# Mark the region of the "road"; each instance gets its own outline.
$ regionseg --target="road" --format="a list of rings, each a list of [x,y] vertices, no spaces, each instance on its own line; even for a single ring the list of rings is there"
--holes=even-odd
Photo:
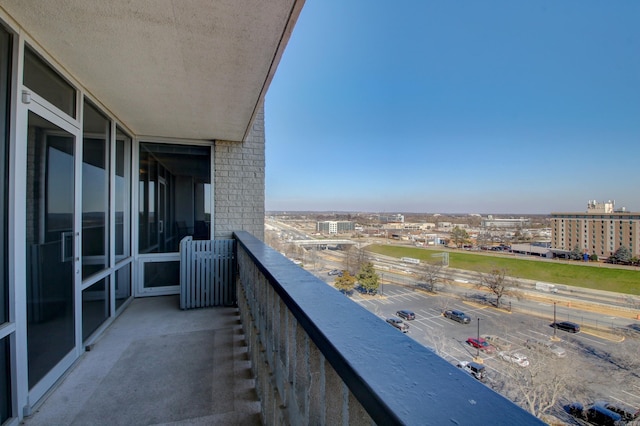
[[[559,293],[551,293],[535,290],[535,281],[518,279],[517,297],[504,296],[502,306],[550,319],[554,319],[554,301],[556,320],[567,320],[577,322],[584,326],[599,330],[613,330],[640,335],[640,322],[637,317],[640,311],[635,303],[623,303],[629,298],[615,293],[564,286],[560,286]],[[448,285],[438,284],[438,291],[464,298],[473,298],[494,301],[490,294],[475,286],[482,279],[479,273],[449,268],[444,268],[442,274]],[[376,254],[372,260],[382,280],[382,293],[386,284],[399,284],[414,287],[419,284],[420,266],[402,263],[396,258]],[[344,255],[338,251],[322,251],[318,257],[317,264],[330,269],[341,269]]]

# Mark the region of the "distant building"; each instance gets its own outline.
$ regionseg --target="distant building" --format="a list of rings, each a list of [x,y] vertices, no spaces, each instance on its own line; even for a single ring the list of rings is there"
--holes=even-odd
[[[327,234],[336,234],[354,231],[355,229],[355,223],[350,221],[323,221],[321,222],[317,222],[316,231]]]
[[[530,224],[530,218],[517,218],[519,219],[511,218],[501,219],[489,217],[489,218],[482,221],[482,227],[487,228],[527,228]]]
[[[614,213],[614,207],[615,201],[611,201],[600,203],[595,200],[588,200],[587,213]]]
[[[421,228],[421,224],[417,223],[404,223],[403,229],[412,230],[420,230]]]
[[[382,223],[404,223],[405,217],[404,219],[404,215],[400,214],[395,214],[391,215],[380,215],[378,216],[378,220]]]
[[[553,249],[573,250],[577,247],[585,253],[594,254],[605,258],[610,256],[621,246],[626,246],[635,258],[640,256],[640,213],[627,212],[625,209],[615,210],[614,202],[600,203],[589,201],[586,213],[551,213],[551,240]]]

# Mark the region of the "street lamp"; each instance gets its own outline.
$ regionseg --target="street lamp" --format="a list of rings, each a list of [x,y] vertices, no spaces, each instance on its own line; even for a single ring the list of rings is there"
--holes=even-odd
[[[556,321],[556,302],[552,303],[554,304],[554,330],[553,339],[555,340],[557,338],[556,335],[557,330]]]
[[[384,282],[383,284],[384,275],[385,274],[381,273],[381,278],[380,282],[381,286],[381,295],[384,295]]]
[[[478,344],[477,349],[477,353],[476,358],[480,359],[479,358],[480,344],[480,319],[478,316],[477,321],[477,342]]]

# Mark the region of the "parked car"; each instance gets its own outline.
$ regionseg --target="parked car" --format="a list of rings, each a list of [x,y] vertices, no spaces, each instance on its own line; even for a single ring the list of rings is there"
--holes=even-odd
[[[561,322],[555,322],[549,325],[551,326],[551,327],[565,331],[573,333],[577,333],[580,332],[580,325],[577,324],[569,321],[565,321]]]
[[[469,337],[466,341],[467,343],[475,348],[477,348],[482,351],[490,354],[495,352],[495,347],[494,347],[488,343],[485,339],[481,338]]]
[[[510,342],[503,338],[495,335],[482,335],[481,337],[483,338],[492,345],[498,349],[505,351],[506,351],[510,350],[512,346]]]
[[[457,365],[457,367],[462,369],[474,377],[478,380],[483,381],[486,379],[486,369],[484,365],[474,362],[464,361],[460,361]]]
[[[341,271],[338,270],[338,269],[334,269],[328,272],[329,277],[330,276],[339,275]]]
[[[602,426],[620,426],[624,424],[621,415],[608,409],[601,403],[596,403],[586,407],[581,404],[576,402],[569,405],[568,408],[568,412],[579,419],[588,421],[589,423]]]
[[[566,357],[566,350],[563,348],[549,341],[534,339],[529,339],[524,343],[527,348],[539,350],[549,352],[554,355],[560,358]]]
[[[500,358],[508,362],[513,363],[521,367],[529,367],[529,362],[527,357],[520,353],[516,352],[500,351],[498,354]]]
[[[369,290],[364,287],[360,285],[355,286],[355,290],[362,294],[372,295],[376,295],[377,294],[377,290],[373,289],[374,290]]]
[[[623,421],[627,422],[631,422],[637,420],[640,415],[640,410],[618,403],[603,402],[602,405],[607,409],[616,413],[620,415]]]
[[[396,328],[404,333],[407,333],[409,329],[409,325],[402,321],[401,319],[392,317],[385,320],[387,322]]]
[[[401,310],[396,312],[396,315],[401,318],[408,321],[410,320],[414,320],[415,318],[415,313],[411,311],[407,310]]]
[[[464,324],[469,324],[471,319],[464,312],[457,310],[447,310],[443,313],[445,317],[461,323]]]

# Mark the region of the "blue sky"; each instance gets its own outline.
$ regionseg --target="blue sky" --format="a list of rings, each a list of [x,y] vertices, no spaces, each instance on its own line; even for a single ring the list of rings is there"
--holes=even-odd
[[[543,213],[586,210],[587,200],[616,200],[616,206],[640,212],[640,0],[603,1],[453,1],[307,0],[268,92],[265,105],[266,147],[266,210],[292,210],[451,213]]]

